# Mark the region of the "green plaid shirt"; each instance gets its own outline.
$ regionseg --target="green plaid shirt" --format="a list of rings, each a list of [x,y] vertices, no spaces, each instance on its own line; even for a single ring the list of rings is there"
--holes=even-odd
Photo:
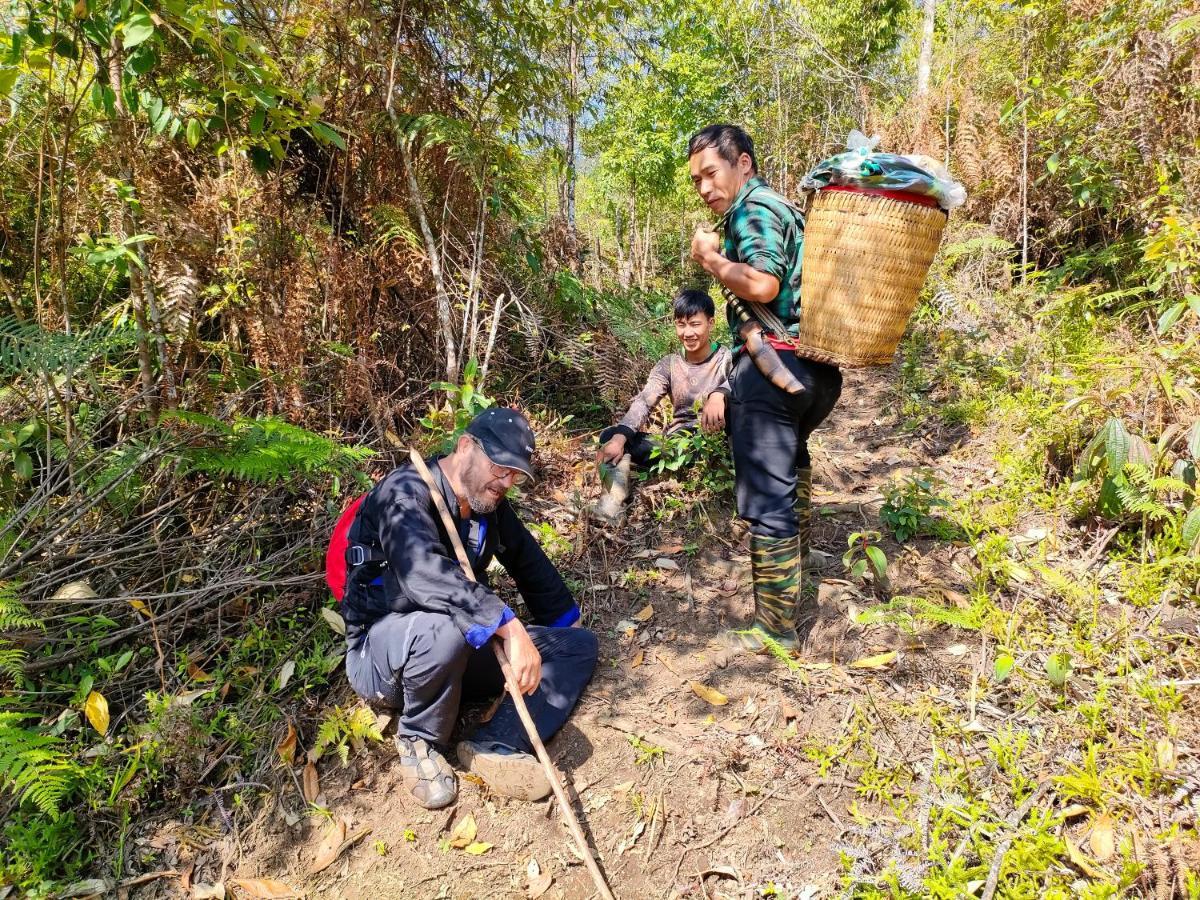
[[[724,255],[733,262],[744,263],[779,280],[780,289],[774,300],[767,304],[787,327],[793,337],[798,333],[804,222],[803,214],[781,195],[769,187],[761,177],[754,176],[744,185],[720,222],[724,237]],[[731,332],[737,334],[737,322],[727,309]],[[735,338],[735,344],[740,345],[741,341]]]

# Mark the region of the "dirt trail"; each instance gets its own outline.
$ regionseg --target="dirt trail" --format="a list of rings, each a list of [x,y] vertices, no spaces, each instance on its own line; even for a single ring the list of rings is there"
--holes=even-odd
[[[570,574],[584,582],[584,610],[601,639],[601,660],[595,679],[568,727],[548,748],[573,786],[588,830],[617,897],[688,895],[754,896],[772,882],[783,896],[827,896],[837,892],[838,841],[852,821],[847,805],[857,799],[851,784],[822,776],[804,751],[805,737],[830,744],[848,727],[854,707],[922,687],[922,654],[905,654],[887,671],[826,664],[793,669],[768,656],[727,658],[717,638],[725,626],[745,621],[752,609],[746,538],[711,509],[704,512],[716,525],[709,541],[690,556],[682,550],[679,525],[661,528],[647,515],[625,533],[626,547],[572,524],[566,532],[587,548]],[[308,874],[327,827],[317,818],[298,817],[299,797],[289,788],[236,841],[225,878],[275,878],[311,897],[528,897],[530,859],[554,880],[543,896],[575,898],[593,893],[585,869],[572,854],[567,830],[549,802],[529,805],[489,795],[483,786],[464,779],[455,808],[428,813],[405,799],[389,740],[341,767],[335,758],[321,761],[323,799],[335,818],[346,818],[350,834],[368,826],[372,831],[319,874]],[[849,625],[850,606],[866,602],[839,579],[847,534],[874,523],[882,486],[898,470],[936,463],[949,441],[897,433],[889,372],[848,373],[842,403],[814,438],[816,543],[836,559],[824,581],[815,575],[808,586]],[[839,663],[902,647],[906,640],[890,629],[853,629]],[[947,561],[906,553],[895,567],[898,589],[914,578],[948,578]],[[477,840],[493,846],[480,856],[439,846],[467,813],[478,823]],[[705,684],[729,698],[725,705],[711,705],[689,683]],[[650,606],[654,612],[632,632],[617,627]],[[859,809],[872,810],[871,800],[859,797]],[[890,751],[902,755],[914,749],[899,744]],[[890,738],[904,744],[901,727]]]

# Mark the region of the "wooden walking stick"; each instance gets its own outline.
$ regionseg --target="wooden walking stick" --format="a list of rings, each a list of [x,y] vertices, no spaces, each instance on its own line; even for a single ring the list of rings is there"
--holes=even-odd
[[[591,852],[578,820],[562,786],[562,780],[548,754],[533,722],[507,657],[499,642],[493,639],[491,643],[503,674],[507,689],[514,702],[519,717],[541,763],[573,837],[599,893],[604,900],[615,900],[598,865]],[[429,488],[434,503],[439,512],[465,577],[472,582],[477,581],[450,512],[432,475],[419,453],[414,449],[410,449],[411,461]]]

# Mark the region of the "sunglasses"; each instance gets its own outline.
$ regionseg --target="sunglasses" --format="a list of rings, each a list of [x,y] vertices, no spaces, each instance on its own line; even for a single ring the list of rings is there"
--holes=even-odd
[[[511,485],[518,486],[523,485],[530,479],[525,472],[509,467],[499,465],[493,462],[484,449],[480,441],[473,436],[469,436],[472,442],[491,467],[493,477],[498,479],[511,478]]]

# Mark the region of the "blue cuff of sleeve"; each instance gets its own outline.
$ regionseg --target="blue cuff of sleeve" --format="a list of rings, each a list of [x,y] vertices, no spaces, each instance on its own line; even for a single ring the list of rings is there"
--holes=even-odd
[[[573,604],[572,607],[555,620],[549,623],[548,627],[570,627],[580,619],[581,612],[577,604]]]
[[[506,604],[496,624],[490,627],[474,625],[465,633],[466,642],[475,649],[481,648],[495,633],[498,628],[515,618],[515,614]]]

